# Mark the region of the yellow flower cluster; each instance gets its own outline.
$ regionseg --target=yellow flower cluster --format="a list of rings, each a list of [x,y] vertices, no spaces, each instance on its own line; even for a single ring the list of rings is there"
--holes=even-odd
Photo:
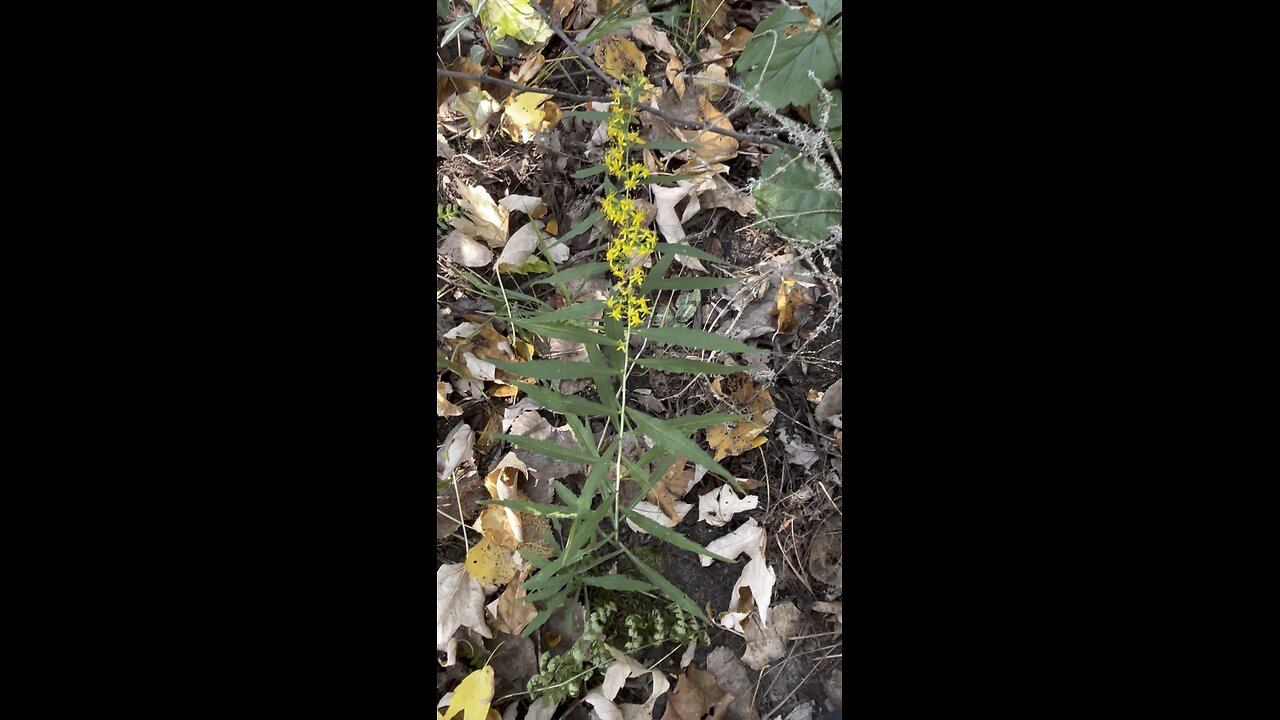
[[[606,302],[609,315],[619,321],[626,320],[629,327],[643,323],[650,311],[647,300],[635,294],[644,282],[645,272],[638,262],[654,251],[657,239],[655,232],[642,226],[644,213],[630,198],[610,190],[602,201],[602,211],[617,230],[605,257],[615,278],[614,293]],[[640,180],[649,177],[646,169],[642,163],[626,164],[627,149],[642,144],[637,131],[631,129],[634,117],[629,103],[624,103],[621,92],[615,88],[613,92],[613,105],[607,127],[609,142],[604,161],[609,174],[621,180],[625,191],[635,190]]]

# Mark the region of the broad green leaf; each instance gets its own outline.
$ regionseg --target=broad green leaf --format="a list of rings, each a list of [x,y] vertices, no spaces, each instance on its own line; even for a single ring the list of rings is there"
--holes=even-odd
[[[660,574],[644,563],[630,551],[623,548],[626,555],[642,574],[671,600],[687,612],[705,622],[709,622],[703,610],[698,607],[688,596]]]
[[[820,83],[832,81],[839,70],[830,38],[827,33],[803,29],[789,38],[777,37],[777,46],[770,60],[767,51],[775,37],[754,35],[748,45],[759,43],[763,50],[759,59],[753,54],[749,58],[760,63],[747,76],[743,85],[749,89],[759,87],[760,98],[781,110],[788,105],[808,105],[818,94],[819,86],[807,76],[811,69]],[[747,56],[745,51],[734,67],[748,67],[741,58]],[[806,23],[803,28],[811,28]]]
[[[649,534],[674,546],[717,560],[728,562],[737,562],[711,552],[702,546],[688,539],[671,528],[667,528],[646,516],[627,508],[624,512],[627,518]]]
[[[609,263],[597,262],[582,265],[560,271],[553,275],[536,280],[533,284],[557,284],[567,282],[571,280],[589,277],[609,270]]]
[[[611,118],[611,113],[606,111],[593,111],[575,110],[562,113],[563,115],[580,118],[589,121],[606,121]]]
[[[609,410],[601,404],[573,395],[566,395],[543,387],[516,382],[510,383],[523,391],[533,400],[542,407],[553,412],[562,413],[575,413],[592,416],[605,416],[610,414]],[[583,442],[580,435],[579,442]]]
[[[572,511],[568,507],[530,501],[490,499],[482,501],[478,504],[497,505],[510,508],[518,511],[546,517],[554,517],[569,518],[576,517],[576,512]]]
[[[572,379],[590,377],[600,374],[601,370],[587,363],[562,360],[533,360],[521,362],[513,362],[496,358],[489,358],[487,362],[492,362],[495,366],[506,371],[522,377],[533,377],[539,379]]]
[[[842,72],[842,31],[843,27],[842,22],[824,29],[823,32],[828,35],[833,51],[836,63],[839,69],[838,72]]]
[[[762,165],[760,177],[769,179],[756,186],[752,192],[757,202],[757,209],[761,217],[773,223],[782,234],[808,242],[820,242],[826,239],[829,227],[841,225],[842,203],[839,195],[832,191],[820,190],[821,178],[814,163],[809,159],[779,151],[771,154]],[[775,176],[779,167],[787,168]],[[793,160],[788,166],[781,164]]]
[[[601,218],[605,216],[602,210],[596,210],[587,217],[572,228],[571,230],[560,237],[560,241],[567,241],[583,233],[595,224]]]
[[[489,35],[491,42],[508,36],[527,44],[538,44],[550,37],[552,29],[530,5],[530,0],[473,0],[472,5]]]
[[[793,25],[802,28],[807,26],[808,20],[800,11],[782,3],[763,21],[759,23],[739,56],[734,63],[734,67],[741,71],[765,61],[768,57],[775,38],[779,43],[783,40],[787,27]],[[769,30],[777,30],[770,34]]]
[[[659,243],[655,245],[655,251],[660,254],[677,254],[724,264],[725,260],[698,248],[682,243]]]
[[[653,585],[633,579],[623,575],[606,575],[604,576],[585,576],[581,577],[583,584],[612,590],[629,591],[648,591],[656,589]]]
[[[672,290],[711,289],[724,287],[744,279],[737,277],[724,278],[708,277],[682,277],[678,278],[659,278],[646,286],[651,290]]]
[[[547,601],[546,608],[535,617],[524,630],[521,634],[524,637],[528,637],[550,618],[564,603],[572,586],[568,586],[555,596]]]
[[[572,450],[556,443],[536,439],[522,436],[514,436],[501,433],[490,433],[491,436],[509,442],[527,450],[555,459],[578,463],[589,464],[598,461],[594,456],[581,450]]]
[[[832,106],[830,110],[826,127],[828,129],[836,129],[842,127],[842,107],[843,103],[841,90],[837,89],[830,91],[832,98]],[[815,127],[818,125],[820,116],[820,104],[821,98],[819,97],[810,104],[809,109],[812,122]]]
[[[743,371],[743,366],[729,366],[721,364],[682,358],[657,358],[647,359],[643,358],[636,361],[637,366],[666,372],[681,373],[695,373],[713,375],[725,375]]]
[[[713,351],[745,353],[756,353],[760,351],[741,342],[715,333],[687,328],[647,328],[637,331],[639,335],[652,341],[669,345],[675,345]]]
[[[835,15],[841,11],[842,5],[842,0],[808,0],[807,4],[814,13],[821,19],[823,23],[828,23]]]
[[[603,165],[595,165],[580,170],[573,173],[573,178],[585,178],[600,174],[606,171],[606,167]]]
[[[674,455],[682,456],[695,463],[705,467],[712,472],[724,478],[740,492],[740,486],[736,479],[707,453],[681,431],[673,430],[667,423],[634,409],[630,409],[628,415],[644,433],[653,439],[655,443]]]

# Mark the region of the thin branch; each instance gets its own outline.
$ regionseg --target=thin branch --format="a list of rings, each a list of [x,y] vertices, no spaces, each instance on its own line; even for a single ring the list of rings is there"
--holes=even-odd
[[[574,42],[565,34],[560,25],[559,20],[553,21],[545,10],[536,2],[530,2],[531,7],[544,19],[558,37],[564,42],[568,49],[577,56],[611,88],[619,87],[617,81],[611,78],[602,71],[591,58],[578,48]]]
[[[693,129],[697,129],[722,135],[743,141],[767,144],[799,151],[799,147],[770,136],[747,134],[722,129],[709,124],[676,117],[662,111],[652,106],[644,104],[636,104],[637,109],[658,117],[678,126]],[[609,98],[578,95],[545,88],[531,87],[500,78],[447,70],[436,68],[437,76],[470,80],[478,83],[497,85],[527,92],[537,92],[580,102],[610,103]]]

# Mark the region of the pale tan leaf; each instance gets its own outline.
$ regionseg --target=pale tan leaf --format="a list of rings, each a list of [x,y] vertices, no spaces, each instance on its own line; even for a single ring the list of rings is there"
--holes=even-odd
[[[700,497],[699,508],[699,520],[704,521],[715,527],[721,527],[730,522],[736,513],[755,509],[759,503],[759,498],[753,495],[743,498],[739,498],[731,487],[725,485]]]
[[[705,547],[711,552],[735,560],[739,554],[745,554],[752,558],[762,553],[762,545],[764,536],[763,529],[754,518],[750,518],[744,524],[731,533],[711,541]],[[704,556],[699,556],[699,560],[704,567],[710,566],[714,559]]]
[[[436,610],[437,614],[437,651],[446,651],[449,641],[459,627],[467,627],[483,637],[488,638],[494,637],[484,620],[484,596],[479,584],[467,574],[464,563],[442,564],[437,570]]]
[[[446,382],[437,382],[437,417],[448,417],[461,415],[463,411],[448,400],[448,396],[452,391],[452,387],[450,383]]]

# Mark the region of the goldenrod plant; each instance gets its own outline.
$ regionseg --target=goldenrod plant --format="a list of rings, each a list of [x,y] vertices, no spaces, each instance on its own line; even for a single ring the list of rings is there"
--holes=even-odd
[[[522,632],[528,637],[569,601],[579,599],[590,608],[592,590],[659,593],[677,606],[681,616],[705,623],[706,615],[690,598],[622,542],[619,529],[626,522],[675,547],[726,562],[736,562],[716,554],[634,509],[678,462],[698,463],[742,492],[735,478],[689,436],[700,429],[746,417],[719,413],[660,419],[628,406],[628,379],[636,369],[721,375],[742,371],[741,367],[684,357],[675,349],[665,357],[639,357],[632,353],[635,344],[652,355],[658,346],[754,354],[761,351],[716,333],[682,327],[653,327],[653,298],[663,292],[724,287],[739,278],[665,278],[676,254],[723,264],[721,259],[686,244],[658,243],[656,233],[646,226],[635,196],[648,184],[667,180],[646,170],[639,151],[645,147],[673,149],[670,144],[644,143],[637,130],[635,103],[644,90],[643,80],[636,78],[614,92],[609,113],[578,112],[580,116],[607,122],[608,140],[601,165],[578,172],[579,177],[604,173],[598,211],[568,234],[580,233],[601,218],[607,219],[610,232],[605,260],[557,272],[541,281],[555,285],[607,271],[614,282],[608,299],[573,303],[555,311],[512,312],[509,319],[518,328],[544,337],[584,343],[588,362],[537,359],[520,362],[494,359],[494,366],[520,379],[511,382],[545,410],[563,414],[577,441],[576,449],[534,438],[496,433],[490,435],[537,454],[588,466],[585,483],[577,494],[558,480],[554,485],[559,505],[509,499],[485,501],[522,512],[570,522],[562,548],[554,537],[549,538],[558,551],[550,559],[521,549],[520,553],[537,571],[524,582],[527,602],[542,603],[542,609]],[[559,393],[559,380],[591,378],[598,399]],[[622,498],[623,481],[634,482],[637,490],[626,503]],[[605,419],[599,438],[588,428],[591,417]]]

